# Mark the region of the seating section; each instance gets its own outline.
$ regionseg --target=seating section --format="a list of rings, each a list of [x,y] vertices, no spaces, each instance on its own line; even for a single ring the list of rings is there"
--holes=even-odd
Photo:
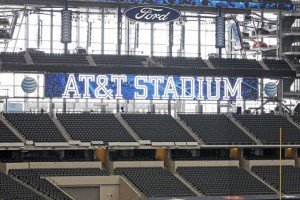
[[[256,60],[252,59],[244,59],[226,58],[209,58],[209,60],[216,69],[248,69],[263,70],[262,66]]]
[[[276,60],[268,59],[264,59],[263,61],[267,66],[270,70],[291,70],[291,69],[288,63],[284,60]]]
[[[4,63],[19,63],[26,64],[26,59],[25,61],[24,53],[20,53],[8,52],[1,52],[0,56],[0,60]]]
[[[195,140],[181,127],[171,115],[161,114],[121,114],[124,119],[132,128],[138,135],[142,140],[150,140],[153,142],[195,142]]]
[[[294,121],[300,125],[300,115],[293,115],[292,117],[293,121]]]
[[[188,182],[196,188],[206,196],[229,195],[243,195],[266,194],[275,194],[275,192],[273,191],[245,170],[241,168],[233,166],[228,167],[178,167],[177,172]]]
[[[208,69],[208,68],[207,64],[203,61],[201,57],[152,57],[152,58],[155,62],[162,63],[164,67],[175,67],[184,68],[203,69]]]
[[[25,140],[32,140],[35,142],[66,142],[64,138],[61,134],[60,132],[53,122],[48,114],[44,113],[4,113],[5,118],[27,139]]]
[[[300,192],[300,183],[299,179],[300,175],[300,168],[291,166],[282,166],[282,192],[285,194],[299,194]],[[251,170],[255,173],[261,178],[279,190],[280,184],[279,180],[280,180],[279,174],[280,170],[280,166],[253,166]]]
[[[235,115],[234,117],[238,120],[240,124],[244,126],[246,128],[259,139],[262,143],[267,144],[279,144],[279,131],[281,127],[283,130],[282,144],[299,144],[300,142],[300,130],[286,119],[286,118],[280,115]]]
[[[31,53],[30,55],[32,59],[35,64],[60,64],[60,65],[64,64],[79,65],[89,65],[88,61],[87,60],[83,54],[54,54],[36,53]]]
[[[107,171],[99,169],[100,168],[61,168],[59,169],[47,168],[45,169],[14,169],[9,171],[9,173],[24,182],[36,188],[50,197],[55,199],[66,200],[72,199],[55,186],[45,179],[45,177],[58,176],[107,176],[109,175]]]
[[[109,142],[136,142],[129,134],[126,130],[116,118],[114,114],[86,113],[79,113],[81,114],[73,113],[64,113],[66,114],[61,113],[56,115],[60,121],[66,129],[67,131],[74,140],[79,140],[83,142],[98,141],[102,141],[106,143]]]
[[[252,144],[255,142],[250,138],[240,129],[236,125],[231,122],[229,118],[222,114],[221,115],[215,114],[179,114],[180,119],[184,121],[193,131],[195,133],[207,144]]]
[[[147,197],[178,197],[195,196],[195,194],[186,186],[170,172],[162,168],[158,167],[154,167],[140,168],[134,167],[132,168],[116,168],[115,171],[118,174],[124,176]]]
[[[98,66],[105,67],[120,67],[124,66],[129,67],[143,67],[143,61],[146,61],[146,56],[142,56],[126,55],[91,55]]]
[[[13,133],[9,128],[4,125],[6,124],[2,124],[4,123],[0,121],[0,143],[4,143],[17,142],[21,142]]]
[[[3,200],[43,200],[47,199],[43,197],[38,194],[32,190],[26,187],[13,179],[9,176],[1,172],[0,173],[0,199]]]

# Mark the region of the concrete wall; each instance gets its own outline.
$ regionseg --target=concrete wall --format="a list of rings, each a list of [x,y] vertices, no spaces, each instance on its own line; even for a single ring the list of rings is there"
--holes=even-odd
[[[8,173],[9,169],[25,169],[30,168],[29,165],[30,167],[29,163],[5,163],[5,171],[3,172]]]
[[[249,160],[243,159],[241,162],[241,167],[245,168],[248,171],[250,171],[252,166],[265,166],[276,165],[280,165],[280,160]],[[294,159],[288,160],[284,159],[286,160],[282,160],[282,165],[290,165],[295,166],[295,162],[296,163]]]
[[[249,166],[255,166],[270,165],[280,165],[280,160],[250,160],[249,164],[251,165]],[[295,160],[282,160],[282,165],[291,165],[295,166]]]
[[[222,161],[218,160],[219,161],[175,161],[175,168],[183,166],[239,166],[239,161],[237,160],[226,160]]]
[[[119,199],[122,200],[138,200],[142,199],[137,190],[136,192],[132,187],[132,186],[127,183],[121,176],[120,179],[120,197],[123,197]]]
[[[90,186],[82,187],[84,186],[81,186],[77,187],[61,187],[61,189],[72,197],[77,200],[99,200],[100,198],[100,193],[99,189],[101,189],[97,186]]]
[[[6,173],[6,163],[0,163],[0,172]]]
[[[123,200],[123,198],[120,199],[120,177],[118,176],[89,176],[75,177],[71,177],[67,176],[69,177],[50,177],[50,182],[54,183],[58,186],[64,189],[69,187],[72,188],[78,187],[83,188],[87,188],[91,187],[93,188],[97,187],[99,191],[99,194],[100,200]],[[95,195],[91,195],[92,200],[95,198]],[[86,198],[82,200],[89,200],[89,198]]]
[[[94,161],[92,162],[30,162],[29,165],[30,167],[28,168],[49,168],[50,165],[51,167],[52,168],[101,168],[102,170],[102,162],[98,161]]]
[[[0,170],[7,173],[9,169],[20,169],[39,168],[102,168],[102,162],[96,161],[93,161],[89,162],[32,162],[12,163],[0,163]]]
[[[300,167],[300,158],[298,156],[295,161],[295,165],[296,167]]]

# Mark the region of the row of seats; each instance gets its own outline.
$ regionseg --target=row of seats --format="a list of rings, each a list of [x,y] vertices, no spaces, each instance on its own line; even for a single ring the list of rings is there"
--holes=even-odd
[[[106,170],[102,170],[99,168],[63,168],[55,169],[51,168],[47,168],[45,169],[13,169],[9,171],[9,173],[24,182],[34,187],[38,190],[44,193],[50,197],[55,199],[66,200],[70,200],[72,199],[59,189],[43,177],[60,176],[108,176],[109,174]]]
[[[9,176],[1,172],[0,173],[0,199],[3,200],[46,200],[46,198],[45,198],[27,187],[26,187],[13,179]]]
[[[128,123],[131,128],[135,131],[142,140],[150,140],[153,142],[191,142],[195,141],[176,121],[171,115],[161,114],[122,114],[123,119]]]
[[[18,63],[22,64],[20,63],[26,64],[26,59],[25,61],[24,53],[20,53],[8,52],[1,52],[0,57],[0,61],[2,61],[4,63]]]
[[[66,142],[66,141],[52,120],[48,114],[44,113],[33,114],[29,113],[4,113],[4,117],[21,133],[26,140],[30,140],[38,142]]]
[[[161,56],[161,57],[156,56],[151,58],[156,62],[162,63],[164,67],[177,67],[186,68],[203,69],[208,69],[208,68],[207,64],[203,61],[201,57],[165,57]]]
[[[136,142],[133,138],[119,121],[114,114],[92,113],[81,113],[79,114],[69,113],[56,114],[59,120],[70,136],[74,140],[79,140],[83,142],[102,141],[105,143],[112,142]],[[207,144],[255,144],[255,142],[249,137],[228,118],[222,114],[178,114],[179,118],[201,139]],[[195,142],[195,140],[171,115],[163,114],[122,114],[121,116],[126,122],[142,140],[149,140],[153,142]],[[234,115],[235,119],[258,139],[265,144],[279,144],[279,128],[283,128],[283,144],[300,144],[300,130],[281,115]],[[20,132],[26,140],[32,140],[35,142],[66,142],[66,141],[48,114],[44,113],[4,113],[5,119]],[[20,140],[0,121],[0,142],[20,142]]]
[[[250,170],[266,183],[263,183],[250,173],[244,169],[236,166],[220,166],[190,167],[178,167],[176,171],[188,184],[206,196],[241,195],[274,195],[277,193],[265,184],[271,185],[274,189],[279,190],[279,166],[253,166]],[[124,167],[115,169],[115,174],[123,176],[136,188],[147,197],[163,197],[182,198],[190,196],[196,196],[196,194],[192,191],[180,180],[169,171],[161,167],[132,167],[128,168]],[[98,168],[61,168],[57,169],[49,168],[44,169],[11,169],[9,172],[10,175],[35,188],[49,197],[56,199],[72,199],[55,186],[45,179],[45,177],[70,176],[107,176],[111,175],[106,170],[102,170]],[[12,199],[39,200],[45,199],[33,191],[4,174],[0,172],[0,199]],[[300,184],[299,180],[300,172],[300,168],[289,166],[282,166],[282,190],[284,194],[300,194]]]
[[[134,167],[130,168],[116,168],[115,173],[125,177],[147,197],[180,197],[195,196],[195,194],[185,185],[170,172],[164,168],[158,167],[151,167],[143,168]]]
[[[291,69],[288,63],[284,60],[276,60],[268,59],[264,59],[263,61],[267,66],[270,70],[291,70]]]
[[[230,121],[231,120],[224,115],[212,114],[211,115],[207,114],[203,115],[195,114],[179,114],[180,119],[186,123],[186,125],[192,129],[194,133],[207,144],[254,144],[254,141],[246,135],[243,131]]]
[[[282,192],[286,194],[299,194],[300,192],[300,183],[299,179],[300,175],[300,168],[291,166],[282,166]],[[278,166],[253,166],[251,170],[261,178],[265,181],[267,182],[277,189],[279,189],[280,185],[280,167]]]
[[[250,131],[257,138],[264,144],[279,144],[280,139],[279,134],[280,127],[283,129],[282,142],[284,144],[300,144],[300,130],[295,126],[291,123],[284,117],[280,115],[234,115],[235,119],[239,121],[239,123]]]
[[[209,60],[216,69],[250,69],[263,70],[262,66],[259,64],[257,60],[251,59],[244,59],[226,58],[209,58]]]
[[[244,169],[237,167],[232,166],[230,167],[178,167],[177,171],[185,180],[202,193],[207,196],[232,195],[243,195],[266,194],[275,194],[275,192],[269,188],[250,174]]]
[[[17,142],[21,142],[12,132],[1,120],[0,123],[0,142],[4,143]]]
[[[61,123],[65,128],[71,137],[75,140],[79,140],[83,142],[98,141],[102,141],[106,143],[109,142],[135,142],[135,140],[130,136],[126,130],[117,119],[114,114],[85,113],[81,114],[77,114],[71,113],[65,114],[57,114],[57,117]]]
[[[31,57],[32,59],[35,64],[64,64],[81,65],[89,65],[89,64],[84,54],[45,54],[39,53],[37,54],[31,54]]]
[[[114,67],[112,66],[121,67],[143,67],[143,62],[147,63],[147,56],[125,55],[109,55],[105,54],[99,55],[91,54],[92,57],[96,64],[97,65],[103,67]],[[82,65],[89,65],[86,55],[80,54],[57,54],[35,53],[30,53],[31,58],[35,64],[59,64]],[[201,57],[178,57],[154,56],[152,58],[155,63],[161,63],[165,67],[187,68],[196,69],[209,69],[207,65]],[[209,60],[216,69],[256,69],[263,70],[262,66],[256,60],[252,59],[219,58],[209,58]],[[21,63],[26,64],[26,61],[24,57],[24,53],[1,53],[0,58],[3,63]],[[264,62],[269,68],[271,70],[291,70],[288,64],[283,60],[277,60],[265,59]]]
[[[142,56],[126,55],[91,55],[93,58],[96,64],[100,66],[115,66],[120,67],[120,66],[139,67],[143,67],[143,63],[141,63],[146,61],[146,56]]]

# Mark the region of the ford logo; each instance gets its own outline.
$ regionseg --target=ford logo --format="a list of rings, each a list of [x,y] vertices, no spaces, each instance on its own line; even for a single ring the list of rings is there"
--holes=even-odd
[[[135,6],[125,10],[124,15],[130,20],[141,22],[160,23],[173,21],[177,19],[181,16],[180,12],[172,8],[163,6]]]

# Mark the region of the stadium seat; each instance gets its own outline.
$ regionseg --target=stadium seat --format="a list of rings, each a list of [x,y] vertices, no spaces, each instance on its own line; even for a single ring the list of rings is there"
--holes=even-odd
[[[57,116],[60,121],[70,135],[74,140],[79,140],[83,142],[99,141],[108,142],[136,142],[129,134],[126,130],[116,118],[114,114],[96,113],[58,113]]]
[[[270,194],[275,194],[275,192],[251,175],[245,170],[241,168],[233,166],[227,167],[219,166],[221,167],[211,166],[209,167],[178,167],[177,172],[188,182],[195,187],[205,195],[208,196],[233,195],[247,195]]]
[[[119,174],[125,177],[143,193],[147,197],[178,197],[195,196],[195,194],[186,186],[178,179],[168,171],[162,168],[158,167],[151,167],[143,168],[133,167],[131,168],[116,168],[115,173]]]
[[[186,125],[190,127],[198,136],[200,138],[207,144],[254,144],[255,142],[250,138],[240,129],[234,124],[223,114],[179,114],[180,119],[186,123]]]
[[[123,119],[129,124],[142,140],[149,140],[153,142],[195,142],[195,140],[181,127],[171,115],[161,114],[122,114]]]
[[[48,114],[44,113],[4,113],[4,117],[27,139],[25,140],[31,140],[35,142],[66,142],[64,138],[56,126],[53,122]]]

